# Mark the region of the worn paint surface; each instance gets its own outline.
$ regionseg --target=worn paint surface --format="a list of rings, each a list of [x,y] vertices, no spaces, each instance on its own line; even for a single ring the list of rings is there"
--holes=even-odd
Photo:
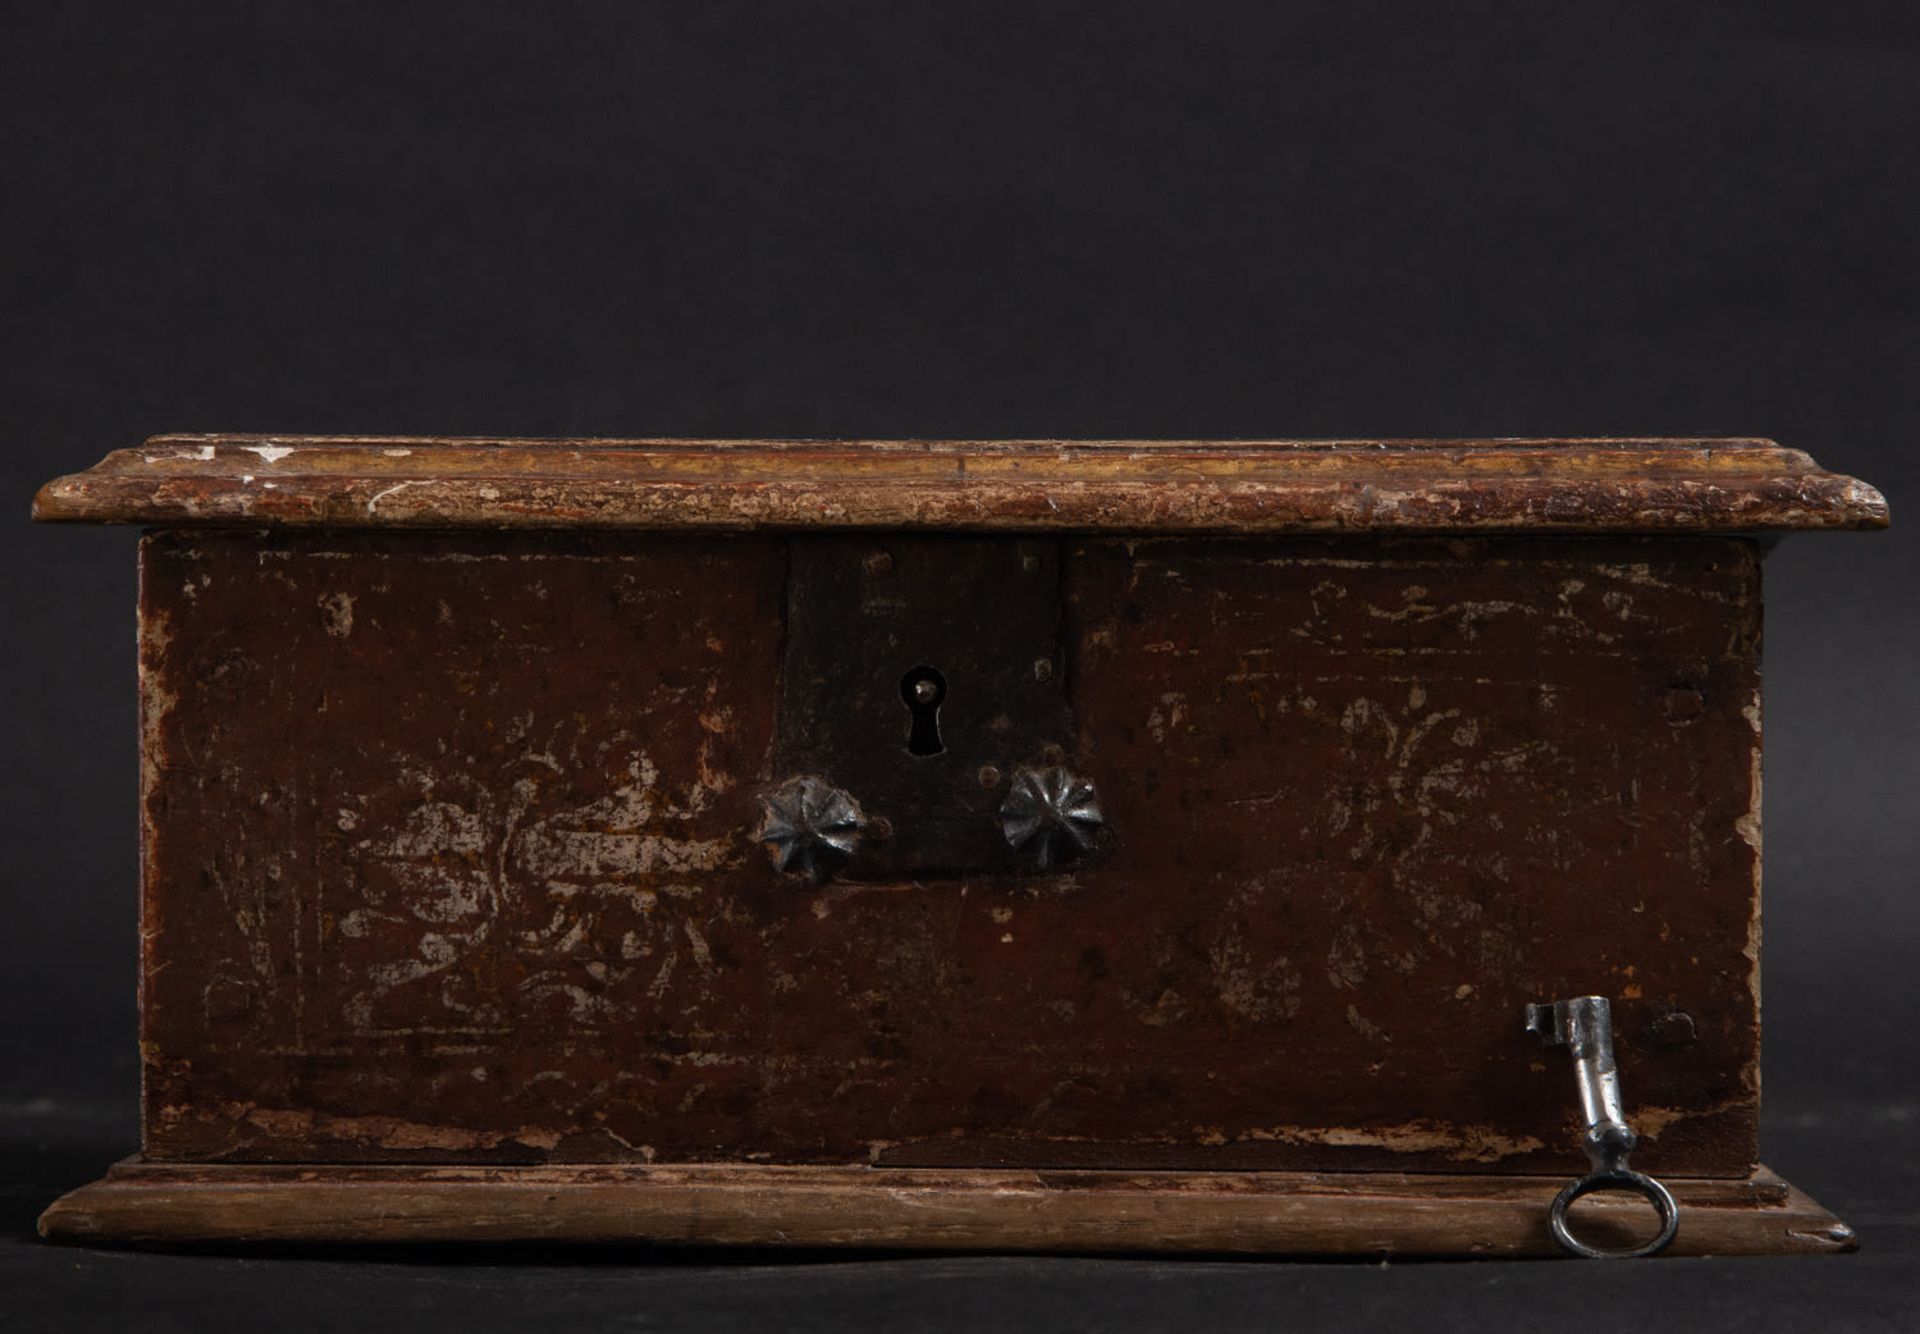
[[[143,1011],[147,1153],[171,1159],[815,1162],[1564,1171],[1577,1159],[1566,1063],[1520,1032],[1522,1002],[1593,990],[1615,997],[1629,1110],[1651,1140],[1635,1164],[1672,1174],[1747,1175],[1757,1120],[1758,556],[1746,541],[1065,542],[1060,550],[1074,761],[1099,784],[1114,836],[1101,858],[1063,874],[797,885],[778,878],[750,837],[775,761],[787,542],[781,539],[172,532],[145,541],[142,604],[146,851]],[[992,634],[991,596],[960,615]]]

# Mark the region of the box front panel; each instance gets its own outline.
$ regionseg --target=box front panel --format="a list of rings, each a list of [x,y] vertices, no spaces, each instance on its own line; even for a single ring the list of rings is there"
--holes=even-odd
[[[1752,1160],[1755,1118],[1758,564],[1746,542],[1060,543],[1054,552],[1072,766],[1096,782],[1111,833],[1089,859],[1059,869],[803,883],[777,873],[753,835],[792,739],[779,736],[792,539],[438,535],[276,536],[171,532],[143,546],[146,1151],[161,1159],[759,1161],[1563,1171],[1575,1141],[1568,1071],[1519,1029],[1522,1003],[1587,990],[1615,996],[1629,1109],[1648,1139],[1645,1166],[1670,1173],[1742,1174]],[[929,807],[901,782],[953,785],[943,766],[980,753],[955,739],[923,764],[833,776],[875,818]],[[905,712],[849,702],[845,726],[907,731]],[[993,589],[950,611],[995,634]],[[859,652],[924,655],[869,628]],[[964,852],[963,820],[941,834]]]

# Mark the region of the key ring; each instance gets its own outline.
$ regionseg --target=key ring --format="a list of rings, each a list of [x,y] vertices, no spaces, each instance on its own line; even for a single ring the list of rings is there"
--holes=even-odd
[[[1587,1259],[1628,1259],[1650,1257],[1665,1249],[1678,1232],[1678,1206],[1665,1186],[1650,1176],[1624,1167],[1597,1170],[1572,1182],[1556,1195],[1549,1210],[1550,1229],[1558,1243],[1570,1253]],[[1574,1237],[1566,1219],[1570,1206],[1585,1195],[1599,1192],[1626,1192],[1639,1194],[1654,1207],[1661,1221],[1660,1231],[1652,1240],[1632,1249],[1612,1250],[1595,1247]]]

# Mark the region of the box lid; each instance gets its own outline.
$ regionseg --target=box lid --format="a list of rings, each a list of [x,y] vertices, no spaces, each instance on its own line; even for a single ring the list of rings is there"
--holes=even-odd
[[[36,520],[169,526],[669,530],[925,529],[962,531],[1155,533],[1748,532],[1885,527],[1887,502],[1872,486],[1820,468],[1806,453],[1757,439],[1547,439],[1332,441],[1087,441],[507,440],[166,434],[43,487],[33,503]]]

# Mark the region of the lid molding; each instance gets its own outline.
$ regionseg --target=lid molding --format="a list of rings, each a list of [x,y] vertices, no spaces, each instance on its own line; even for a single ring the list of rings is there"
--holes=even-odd
[[[33,502],[37,521],[203,527],[534,529],[671,532],[915,529],[934,531],[1148,534],[1573,533],[1774,532],[1885,527],[1889,510],[1879,491],[1853,478],[1825,471],[1804,452],[1750,438],[1328,441],[1076,441],[518,440],[246,435],[161,435],[43,487]]]

